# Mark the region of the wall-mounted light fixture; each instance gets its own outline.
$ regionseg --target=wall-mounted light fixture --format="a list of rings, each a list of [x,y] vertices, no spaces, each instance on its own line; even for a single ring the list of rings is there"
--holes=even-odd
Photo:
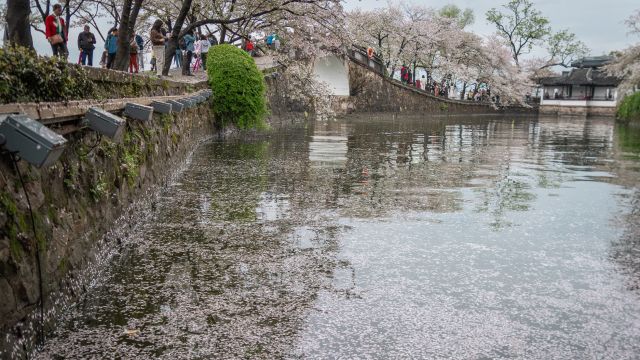
[[[21,114],[14,115],[0,115],[0,145],[11,152],[16,152],[23,159],[39,168],[53,164],[60,156],[63,152],[67,142],[65,138],[51,130],[41,123]]]
[[[124,131],[126,123],[127,121],[102,109],[98,108],[90,108],[87,112],[85,116],[88,125],[91,129],[116,141],[120,140]]]
[[[163,114],[170,114],[172,111],[172,104],[167,102],[155,101],[151,102],[151,106],[155,112]]]
[[[129,117],[139,120],[144,121],[151,121],[153,113],[153,108],[149,106],[146,106],[138,104],[131,103],[127,103],[125,106],[124,114]]]
[[[189,108],[195,106],[189,98],[181,98],[183,99],[178,99],[177,101],[183,104],[183,108]]]
[[[183,111],[184,107],[184,106],[181,102],[174,100],[169,100],[166,102],[172,105],[172,111],[176,113],[179,113]]]

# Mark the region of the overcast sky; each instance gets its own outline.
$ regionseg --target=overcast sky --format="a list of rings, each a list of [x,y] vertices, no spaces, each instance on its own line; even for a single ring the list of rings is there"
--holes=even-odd
[[[625,35],[628,31],[623,22],[633,11],[640,8],[640,0],[533,0],[535,6],[546,17],[550,20],[550,24],[554,30],[567,29],[576,34],[591,50],[591,56],[607,54],[613,50],[619,50],[627,47],[633,43],[637,43],[640,39]],[[495,27],[487,23],[485,15],[488,10],[494,7],[499,8],[509,0],[452,0],[448,1],[436,0],[405,0],[406,2],[439,8],[447,4],[453,4],[463,8],[473,9],[476,21],[469,29],[480,35],[489,35],[495,31]],[[387,0],[345,0],[345,8],[349,10],[357,8],[368,9],[383,7],[387,4]]]

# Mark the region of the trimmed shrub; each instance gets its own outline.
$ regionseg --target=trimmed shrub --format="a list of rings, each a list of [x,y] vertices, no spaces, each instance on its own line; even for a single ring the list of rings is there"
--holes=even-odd
[[[619,105],[617,111],[617,118],[628,121],[631,120],[640,120],[640,91],[633,94],[626,96],[623,100]]]
[[[72,65],[57,57],[45,57],[39,56],[29,49],[21,47],[6,47],[0,49],[0,103],[27,102],[62,101],[92,98],[96,94],[95,85],[87,76],[82,68]]]
[[[264,129],[268,127],[265,121],[265,117],[268,113],[265,96],[266,88],[262,72],[258,70],[254,60],[244,51],[232,45],[224,44],[212,47],[209,51],[207,57],[207,70],[209,84],[213,92],[213,112],[224,125],[232,123],[241,129],[249,129],[253,128]]]

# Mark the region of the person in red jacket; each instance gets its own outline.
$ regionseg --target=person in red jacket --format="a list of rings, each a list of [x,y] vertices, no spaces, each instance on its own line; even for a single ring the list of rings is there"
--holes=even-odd
[[[250,54],[248,55],[253,56],[254,52],[254,45],[251,39],[249,39],[246,44],[246,51]]]
[[[51,45],[54,56],[59,56],[66,59],[68,55],[67,42],[68,39],[64,20],[61,16],[63,10],[61,4],[55,4],[53,7],[53,13],[45,18],[45,34],[47,39]]]

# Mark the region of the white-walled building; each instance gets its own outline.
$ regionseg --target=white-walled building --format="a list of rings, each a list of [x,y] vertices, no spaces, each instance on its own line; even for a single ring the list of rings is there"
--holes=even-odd
[[[562,76],[541,79],[539,83],[543,86],[540,107],[540,113],[554,113],[588,115],[614,115],[619,96],[617,87],[622,80],[609,75],[601,68],[613,59],[607,56],[584,58],[573,63],[571,71],[564,72]]]

